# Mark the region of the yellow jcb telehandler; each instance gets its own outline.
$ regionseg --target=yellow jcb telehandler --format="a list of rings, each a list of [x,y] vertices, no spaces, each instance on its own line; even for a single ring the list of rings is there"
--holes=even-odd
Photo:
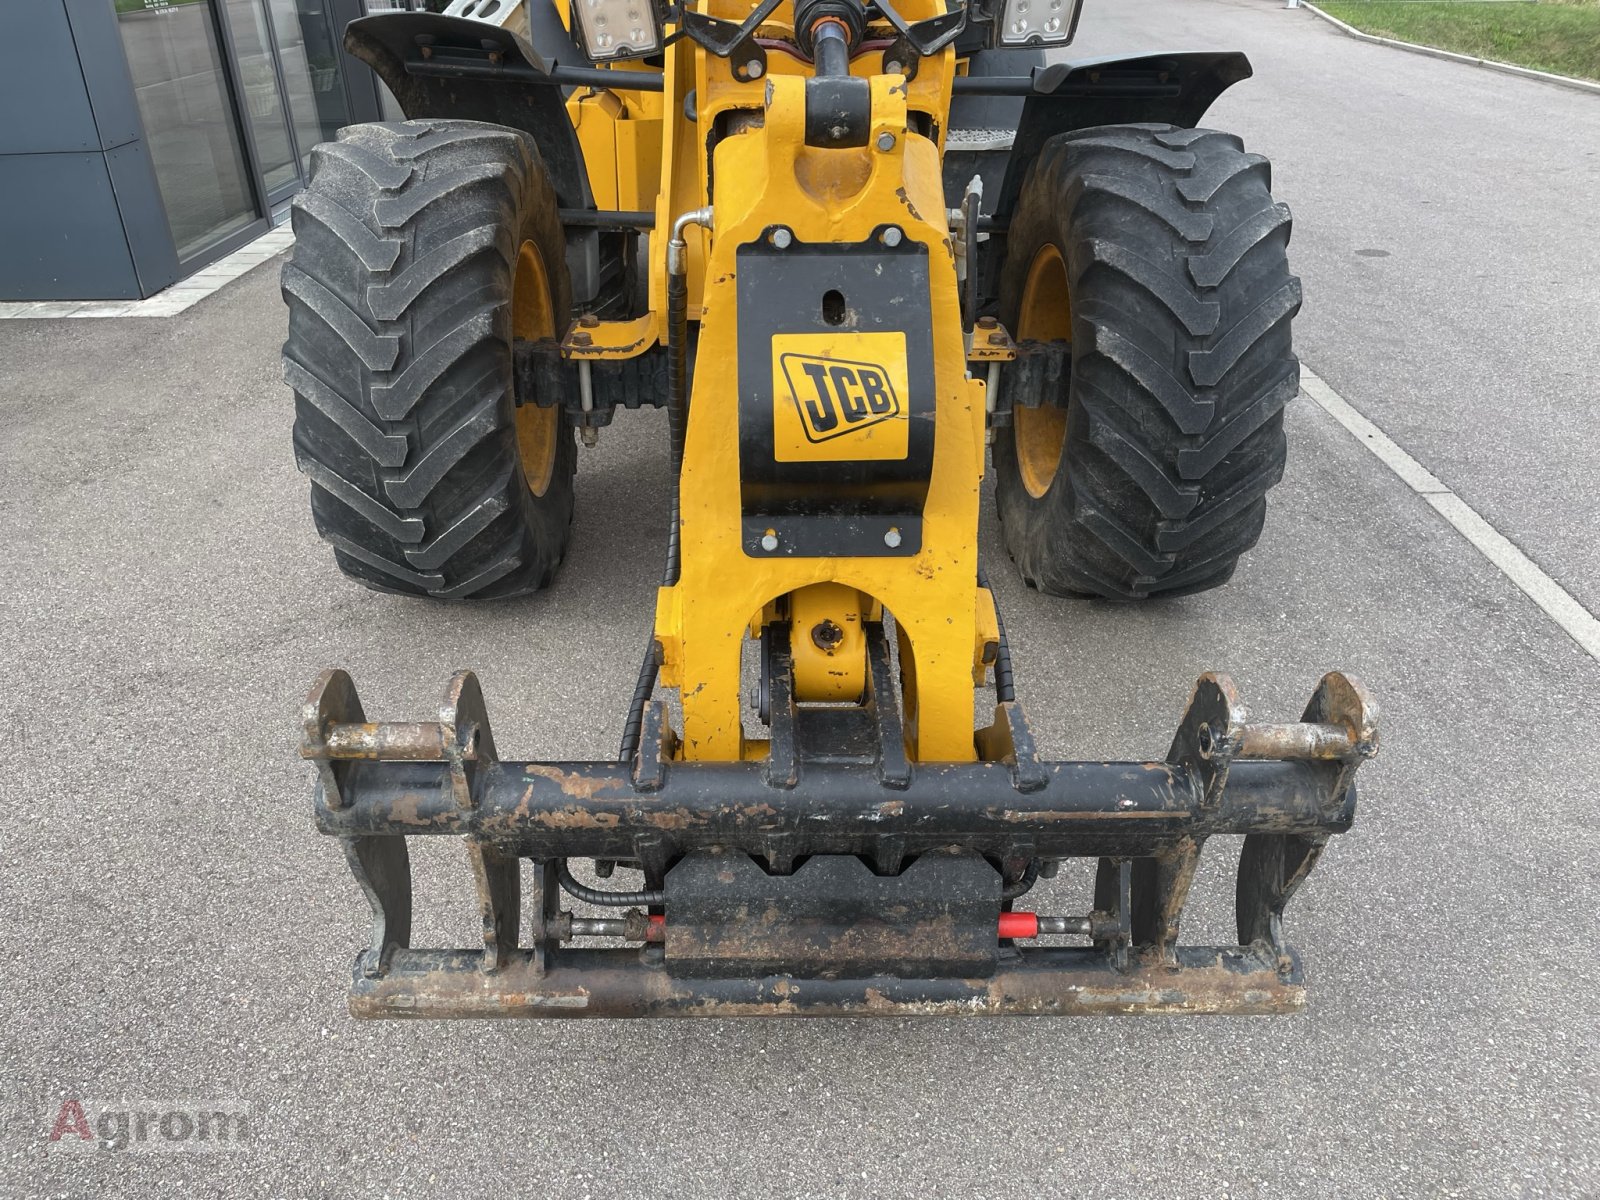
[[[457,673],[435,721],[370,724],[345,672],[326,671],[305,703],[303,754],[317,766],[316,824],[340,840],[373,913],[371,940],[356,960],[350,1009],[359,1017],[1004,1014],[1284,1011],[1304,1003],[1304,981],[1280,917],[1330,837],[1353,822],[1356,766],[1376,749],[1375,708],[1352,678],[1327,674],[1298,723],[1251,724],[1226,676],[1202,676],[1161,762],[1041,762],[1014,691],[1007,638],[978,564],[979,488],[990,461],[1005,545],[1027,583],[1049,594],[1136,601],[1217,587],[1256,540],[1286,453],[1281,411],[1298,387],[1289,329],[1301,292],[1286,263],[1290,213],[1271,199],[1268,163],[1198,122],[1220,91],[1251,74],[1241,53],[1163,53],[1073,63],[1045,57],[1073,38],[1081,0],[577,0],[455,0],[445,12],[374,14],[349,26],[345,47],[381,75],[408,119],[348,128],[315,151],[312,183],[295,205],[285,372],[296,395],[295,447],[318,527],[345,573],[373,589],[461,600],[515,596],[546,586],[562,561],[573,519],[576,442],[592,442],[620,407],[665,406],[675,495],[654,627],[615,762],[500,762],[476,677]],[[478,891],[482,945],[413,947],[408,837],[461,835]],[[1178,921],[1206,838],[1241,834],[1236,945],[1180,946]],[[1099,860],[1092,894],[1075,914],[1023,909],[1029,889],[1073,856]],[[974,729],[974,694],[992,688],[992,722]],[[747,644],[760,686],[740,687]],[[570,870],[592,859],[598,888]]]

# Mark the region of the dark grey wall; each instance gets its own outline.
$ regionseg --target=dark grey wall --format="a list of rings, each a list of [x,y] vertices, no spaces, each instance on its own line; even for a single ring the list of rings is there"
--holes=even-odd
[[[6,248],[0,255],[0,300],[138,299],[176,281],[179,266],[146,147],[111,0],[30,0],[0,3],[0,42],[9,52],[0,83],[0,201],[0,233]]]

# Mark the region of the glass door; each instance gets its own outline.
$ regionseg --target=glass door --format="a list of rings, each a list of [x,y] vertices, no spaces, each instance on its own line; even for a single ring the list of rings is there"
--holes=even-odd
[[[182,266],[192,269],[254,235],[309,179],[311,150],[354,119],[347,83],[342,31],[334,12],[350,9],[350,0],[113,0],[161,193]]]
[[[353,121],[341,70],[342,36],[329,9],[328,0],[265,0],[271,17],[303,177],[309,178],[311,148],[321,142],[333,140],[338,129]]]
[[[305,185],[309,177],[311,150],[316,144],[333,139],[338,129],[352,121],[340,61],[343,45],[326,0],[224,0],[254,146],[270,204],[275,206]]]
[[[115,9],[151,159],[180,262],[186,264],[203,257],[219,243],[244,233],[261,215],[226,78],[226,67],[212,0],[115,0]]]
[[[249,123],[262,180],[270,203],[275,204],[298,190],[301,185],[300,158],[286,114],[283,85],[276,50],[260,0],[225,0],[227,17],[234,48],[246,119]]]

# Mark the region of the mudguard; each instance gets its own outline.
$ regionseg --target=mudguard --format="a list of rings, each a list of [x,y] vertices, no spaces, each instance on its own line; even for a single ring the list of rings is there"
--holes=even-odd
[[[345,49],[373,69],[390,89],[408,118],[453,118],[480,121],[522,130],[534,138],[562,208],[594,208],[579,141],[564,108],[564,90],[548,78],[550,65],[531,43],[510,31],[475,19],[425,13],[391,12],[360,18],[346,26]],[[468,70],[459,74],[450,74],[452,62]]]
[[[1053,64],[1033,71],[1033,90],[1024,103],[996,212],[1000,224],[1008,220],[1030,168],[1046,141],[1060,133],[1097,126],[1138,123],[1161,123],[1194,128],[1212,103],[1226,88],[1254,74],[1248,60],[1242,52],[1176,52],[1123,58],[1110,57]]]
[[[996,201],[985,200],[983,212],[993,219],[994,230],[985,248],[981,278],[982,305],[988,311],[998,293],[998,276],[1006,257],[1006,230],[1027,176],[1046,142],[1058,134],[1106,125],[1160,123],[1193,128],[1224,89],[1254,73],[1246,56],[1240,52],[1177,52],[1123,58],[1111,57],[1057,63],[1032,69],[1032,88],[1023,103]]]

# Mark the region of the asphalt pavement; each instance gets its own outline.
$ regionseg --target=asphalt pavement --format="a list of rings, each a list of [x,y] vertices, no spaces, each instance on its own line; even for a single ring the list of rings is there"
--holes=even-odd
[[[1287,926],[1312,975],[1309,1011],[1275,1019],[356,1024],[343,1011],[348,963],[365,931],[365,907],[334,844],[309,828],[310,770],[294,756],[298,699],[325,664],[351,669],[371,715],[425,717],[457,666],[479,671],[503,756],[583,759],[613,754],[658,578],[668,479],[660,414],[626,414],[580,462],[575,546],[554,588],[527,601],[448,607],[368,593],[342,578],[313,530],[289,445],[291,403],[278,375],[284,316],[270,266],[170,320],[0,322],[0,524],[11,553],[0,645],[5,819],[0,824],[0,1196],[953,1196],[1583,1196],[1600,1194],[1598,665],[1322,410],[1302,399],[1290,414],[1291,461],[1261,544],[1224,591],[1133,609],[1046,599],[1019,586],[986,508],[982,535],[1040,746],[1049,756],[1159,757],[1199,672],[1226,669],[1262,718],[1294,718],[1323,670],[1358,673],[1383,705],[1384,752],[1363,771],[1362,809],[1289,910]],[[1547,85],[1364,45],[1270,1],[1146,0],[1138,6],[1089,3],[1081,49],[1088,54],[1163,44],[1246,49],[1259,72],[1212,112],[1277,163],[1277,188],[1298,216],[1291,262],[1306,281],[1297,345],[1307,363],[1594,608],[1600,595],[1594,459],[1600,283],[1592,237],[1600,101]],[[67,1149],[47,1137],[71,1099],[132,1112],[203,1103],[249,1113],[245,1143],[174,1150]],[[420,847],[418,944],[471,944],[471,889],[459,845]],[[1230,937],[1230,848],[1210,846],[1185,931],[1193,941]],[[1066,871],[1037,907],[1076,911],[1082,877]]]

